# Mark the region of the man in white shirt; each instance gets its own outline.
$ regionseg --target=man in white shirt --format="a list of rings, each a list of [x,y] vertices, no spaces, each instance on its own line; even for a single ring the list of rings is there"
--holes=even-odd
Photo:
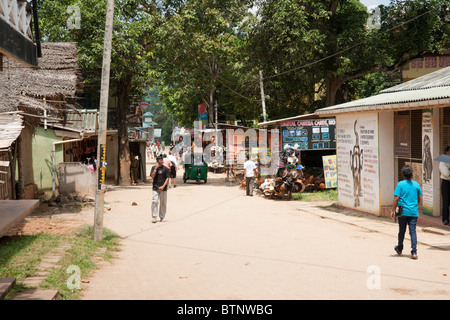
[[[176,157],[172,154],[172,151],[169,151],[169,156],[167,157],[170,161],[172,165],[171,168],[170,172],[170,176],[172,180],[172,185],[175,189],[176,187],[176,177],[177,165],[177,161]]]
[[[247,160],[244,164],[244,174],[246,181],[246,195],[249,196],[253,196],[253,186],[256,172],[257,168],[256,164],[250,158],[248,154],[247,156]]]
[[[444,162],[440,162],[439,167],[440,172],[440,176],[442,180],[441,187],[441,191],[443,204],[442,211],[442,218],[444,226],[449,224],[449,216],[450,194],[450,164]],[[444,151],[445,154],[450,156],[450,146],[447,146]]]

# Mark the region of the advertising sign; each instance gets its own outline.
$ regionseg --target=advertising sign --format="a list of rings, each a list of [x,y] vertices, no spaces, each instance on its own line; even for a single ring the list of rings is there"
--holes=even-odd
[[[286,144],[291,146],[298,145],[298,150],[317,150],[334,149],[336,148],[335,125],[336,124],[335,119],[314,119],[310,120],[299,120],[283,122],[281,123],[282,143],[283,148]]]
[[[106,177],[106,169],[105,165],[106,157],[106,147],[103,143],[100,146],[100,160],[99,158],[97,162],[98,164],[98,190],[103,190]]]
[[[325,184],[327,189],[332,188],[336,188],[337,186],[337,166],[336,155],[331,155],[333,156],[324,156],[322,157],[323,161],[323,165]]]
[[[433,160],[432,153],[431,149],[433,145],[433,109],[423,110],[422,115],[422,175],[423,211],[424,214],[432,216],[433,214],[433,177],[432,173],[433,169]]]
[[[367,114],[339,116],[337,119],[336,133],[338,146],[336,151],[338,172],[338,195],[340,204],[345,206],[359,209],[371,212],[378,212],[380,208],[379,191],[379,169],[378,146],[378,122],[377,113],[372,114]]]
[[[140,103],[139,101],[139,107],[146,108],[150,107],[150,103],[145,101],[141,101]]]
[[[208,118],[207,111],[207,104],[205,103],[203,103],[198,105],[198,119],[201,123],[201,125],[200,129],[204,129],[206,127]]]

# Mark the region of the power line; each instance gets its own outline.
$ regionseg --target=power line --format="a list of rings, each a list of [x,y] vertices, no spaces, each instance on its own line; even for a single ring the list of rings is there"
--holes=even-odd
[[[196,60],[208,73],[210,68],[206,65],[204,61],[201,61],[197,55],[193,52],[191,47],[189,43],[186,43],[186,40],[181,36],[177,34],[178,29],[174,25],[170,19],[166,19],[165,23],[167,23],[172,27],[174,31],[173,35],[186,45],[185,48],[187,47],[188,51],[191,56],[195,60]],[[256,99],[249,97],[248,97],[237,91],[231,88],[223,82],[225,82],[218,74],[215,79],[228,89],[241,97],[250,101],[257,102],[262,101],[257,99]]]
[[[398,25],[384,31],[377,35],[370,37],[363,41],[359,43],[330,55],[312,62],[306,64],[289,70],[284,71],[280,73],[269,76],[263,78],[263,80],[270,79],[276,77],[295,71],[306,68],[334,57],[360,46],[366,43],[370,40],[372,40],[382,35],[397,29],[429,13],[435,9],[431,9],[421,14]]]

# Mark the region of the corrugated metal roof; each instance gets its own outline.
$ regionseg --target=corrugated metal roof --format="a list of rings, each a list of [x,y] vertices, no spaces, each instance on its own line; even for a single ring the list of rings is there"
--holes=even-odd
[[[442,69],[428,74],[415,79],[411,80],[395,86],[381,91],[381,93],[385,93],[403,91],[415,90],[419,90],[431,88],[436,88],[450,86],[450,66]]]
[[[385,110],[422,107],[441,105],[446,105],[450,104],[450,67],[448,67],[437,71],[393,87],[383,90],[380,94],[366,98],[353,101],[317,110],[315,114],[322,115],[329,115],[341,113],[364,111]]]
[[[448,100],[450,99],[450,86],[448,87],[443,87],[418,90],[404,91],[384,93],[367,98],[353,101],[317,110],[315,113],[319,115],[349,112],[369,110],[392,109],[410,107],[414,107],[444,104],[448,104]]]
[[[69,110],[67,113],[67,120],[68,122],[67,127],[82,130],[88,132],[95,132],[97,127],[98,115],[98,110],[94,109],[81,109],[79,110]]]

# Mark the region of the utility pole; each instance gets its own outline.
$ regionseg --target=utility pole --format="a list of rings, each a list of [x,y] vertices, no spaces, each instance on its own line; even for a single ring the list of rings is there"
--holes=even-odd
[[[263,115],[263,121],[266,122],[266,112],[265,99],[264,92],[263,79],[262,70],[260,70],[259,73],[260,84],[261,92],[262,107]]]
[[[97,156],[98,185],[96,189],[95,207],[94,226],[94,241],[102,241],[103,237],[103,224],[104,202],[104,186],[106,174],[105,162],[106,158],[107,120],[109,93],[109,86],[112,43],[112,37],[114,13],[114,0],[108,0],[107,5],[105,29],[104,41],[103,60],[101,83],[100,108],[99,117]]]
[[[218,104],[216,100],[215,105],[215,140],[216,144],[215,142],[216,148],[218,144]],[[217,153],[217,148],[216,151]]]

